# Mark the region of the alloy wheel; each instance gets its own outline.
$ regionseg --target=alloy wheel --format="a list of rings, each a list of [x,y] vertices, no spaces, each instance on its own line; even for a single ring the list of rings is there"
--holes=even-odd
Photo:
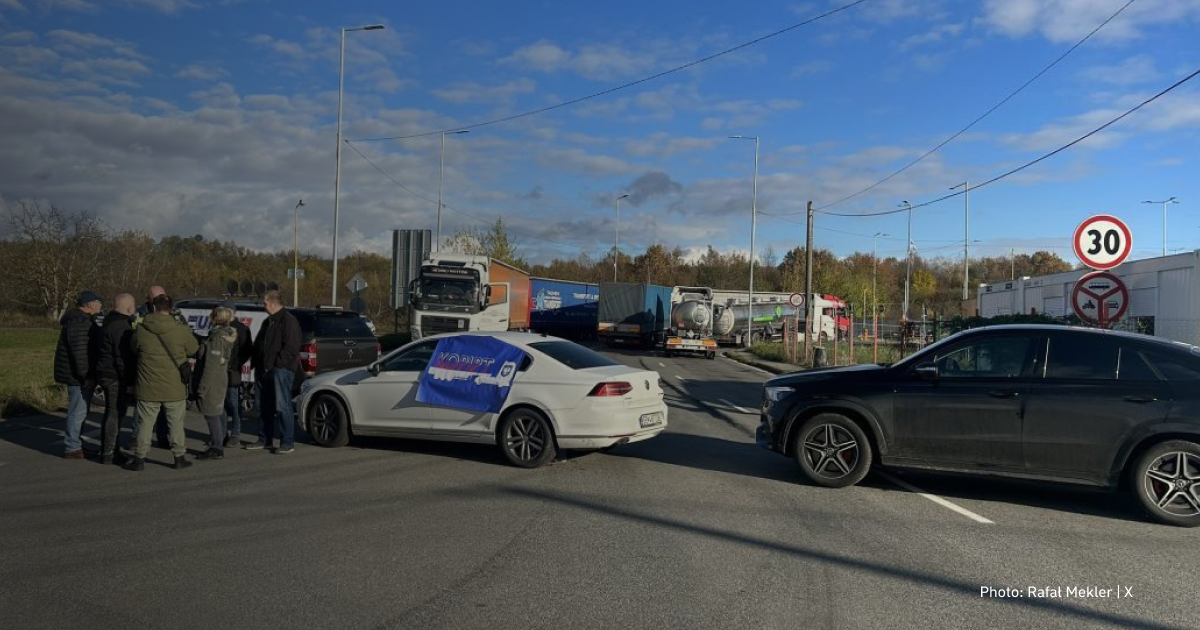
[[[323,398],[314,405],[309,417],[309,429],[312,435],[321,443],[327,443],[332,441],[338,432],[338,411],[333,407],[334,403],[328,399]]]
[[[537,418],[527,415],[520,415],[513,418],[509,424],[505,433],[505,440],[509,451],[519,459],[525,461],[533,461],[540,457],[546,446],[547,437],[543,425]]]
[[[1154,502],[1158,509],[1175,516],[1190,517],[1200,515],[1200,456],[1190,453],[1178,451],[1170,451],[1158,457],[1146,468],[1143,480],[1148,497]]]
[[[803,439],[804,455],[814,473],[827,479],[839,479],[851,474],[857,466],[860,454],[860,448],[857,439],[845,428],[832,424],[823,424],[815,426]]]

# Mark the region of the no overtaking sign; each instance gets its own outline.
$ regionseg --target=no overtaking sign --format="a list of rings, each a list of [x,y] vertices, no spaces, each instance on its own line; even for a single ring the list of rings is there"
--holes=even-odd
[[[1124,316],[1129,304],[1129,291],[1122,281],[1113,274],[1101,270],[1084,275],[1075,285],[1071,294],[1071,304],[1076,315],[1086,322],[1106,327],[1118,321]]]

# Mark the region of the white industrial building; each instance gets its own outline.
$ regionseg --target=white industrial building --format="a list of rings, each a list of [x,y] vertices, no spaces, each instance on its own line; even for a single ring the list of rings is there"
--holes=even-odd
[[[1121,279],[1129,290],[1130,302],[1122,321],[1113,328],[1153,330],[1153,335],[1200,346],[1200,273],[1197,268],[1200,255],[1198,251],[1126,262],[1108,272]],[[1036,277],[1025,277],[1007,281],[980,285],[978,289],[978,313],[984,318],[1019,313],[1025,314],[1038,313],[1058,317],[1071,315],[1070,295],[1076,281],[1091,270],[1084,269]]]

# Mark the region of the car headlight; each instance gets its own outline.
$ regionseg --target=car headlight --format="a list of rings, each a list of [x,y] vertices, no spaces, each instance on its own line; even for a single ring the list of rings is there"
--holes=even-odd
[[[764,388],[765,398],[771,402],[777,402],[796,390],[792,387],[788,386],[768,386]]]

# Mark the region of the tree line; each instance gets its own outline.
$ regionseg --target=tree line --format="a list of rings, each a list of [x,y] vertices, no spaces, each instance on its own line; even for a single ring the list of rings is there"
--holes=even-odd
[[[230,282],[278,286],[287,305],[292,303],[293,285],[287,274],[294,261],[290,247],[276,252],[257,252],[231,241],[206,239],[203,235],[153,237],[139,229],[112,229],[88,210],[69,211],[36,203],[16,203],[5,208],[8,229],[0,245],[0,316],[13,323],[54,322],[82,290],[96,290],[107,296],[129,291],[141,300],[149,285],[163,285],[174,298],[223,296]],[[669,285],[707,286],[725,290],[748,290],[750,260],[744,253],[719,251],[711,246],[697,259],[689,260],[681,248],[658,243],[637,254],[620,253],[615,270],[619,281]],[[870,253],[854,253],[840,258],[827,249],[816,248],[813,257],[814,290],[838,296],[856,305],[856,312],[869,312],[874,277],[876,302],[883,318],[899,319],[907,264],[903,257],[874,258]],[[486,229],[464,229],[445,239],[441,251],[487,255],[528,271],[535,276],[594,283],[614,280],[614,251],[596,259],[585,254],[534,265],[522,257],[519,244],[511,238],[501,218]],[[961,315],[963,260],[913,256],[910,280],[910,316],[949,317]],[[362,294],[367,314],[384,330],[407,323],[391,309],[391,252],[357,251],[339,260],[339,283],[360,273],[370,287]],[[971,296],[977,283],[1068,271],[1073,267],[1053,253],[1042,251],[1010,257],[971,257]],[[760,252],[755,268],[755,291],[802,292],[807,258],[802,246],[781,253],[768,248]],[[332,278],[332,260],[309,253],[301,255],[300,266],[306,275],[299,283],[299,304],[312,306],[329,302]],[[339,287],[343,302],[349,302],[350,293]]]

